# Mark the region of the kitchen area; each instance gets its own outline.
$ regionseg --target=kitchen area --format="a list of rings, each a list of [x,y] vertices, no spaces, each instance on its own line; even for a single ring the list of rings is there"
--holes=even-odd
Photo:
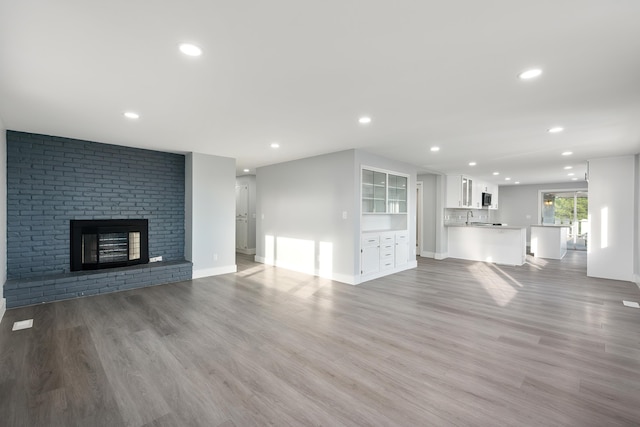
[[[556,205],[560,210],[560,203],[551,205],[549,201],[549,193],[542,190],[543,186],[520,186],[512,184],[499,187],[467,175],[448,175],[444,177],[444,193],[442,221],[443,229],[442,240],[446,242],[445,250],[439,258],[447,257],[509,265],[524,265],[527,254],[546,259],[562,259],[567,252],[574,234],[570,224],[577,223],[568,219],[556,219],[552,221],[548,219],[550,209]],[[508,202],[500,209],[499,201],[501,197]]]
[[[498,219],[499,197],[499,189],[497,185],[481,181],[472,177],[463,175],[447,175],[446,180],[446,198],[444,214],[444,225],[447,230],[448,248],[448,256],[454,258],[510,265],[523,265],[526,259],[526,253],[527,243],[525,226],[512,226],[501,223]]]

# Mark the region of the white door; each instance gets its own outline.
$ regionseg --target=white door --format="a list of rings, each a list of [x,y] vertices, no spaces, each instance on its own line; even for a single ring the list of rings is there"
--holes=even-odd
[[[246,250],[248,245],[248,204],[249,194],[247,185],[237,185],[236,188],[236,248]]]
[[[379,246],[369,246],[362,248],[361,259],[361,274],[365,275],[373,273],[378,272],[380,268],[380,250]]]
[[[409,237],[408,233],[403,232],[396,234],[395,259],[395,266],[397,267],[406,265],[409,261]]]
[[[248,224],[246,218],[236,218],[236,249],[240,249],[247,250],[247,245]]]

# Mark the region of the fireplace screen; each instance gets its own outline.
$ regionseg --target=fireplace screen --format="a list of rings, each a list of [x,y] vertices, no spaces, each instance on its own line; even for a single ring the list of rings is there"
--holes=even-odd
[[[71,220],[71,271],[95,269],[124,266],[148,262],[148,225],[147,220],[100,220],[96,221],[78,220]]]

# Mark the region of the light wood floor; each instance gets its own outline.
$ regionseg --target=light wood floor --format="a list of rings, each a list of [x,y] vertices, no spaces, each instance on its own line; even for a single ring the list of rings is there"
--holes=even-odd
[[[291,426],[321,425],[326,426],[608,426],[640,424],[640,309],[622,307],[622,299],[640,301],[640,290],[632,283],[586,278],[586,253],[571,251],[563,261],[534,260],[522,267],[508,267],[467,261],[419,259],[418,268],[354,287],[254,263],[239,254],[239,273],[7,311],[0,327],[0,424],[4,426]],[[34,318],[33,329],[11,332],[13,321]]]

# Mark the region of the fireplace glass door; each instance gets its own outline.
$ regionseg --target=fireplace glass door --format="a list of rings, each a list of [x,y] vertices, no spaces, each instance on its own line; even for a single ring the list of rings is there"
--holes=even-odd
[[[94,221],[74,220],[71,226],[71,264],[72,270],[95,269],[123,266],[148,262],[147,220],[106,220]]]

